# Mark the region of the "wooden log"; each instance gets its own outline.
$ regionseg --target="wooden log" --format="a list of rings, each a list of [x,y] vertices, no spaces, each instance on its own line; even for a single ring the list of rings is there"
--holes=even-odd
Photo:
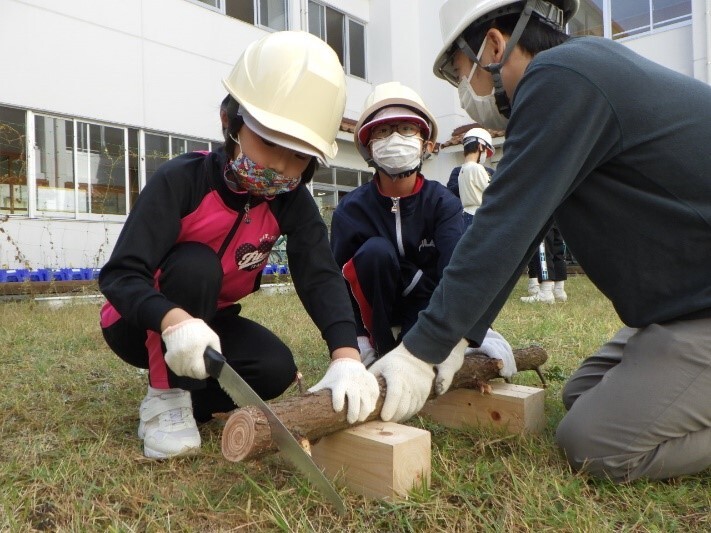
[[[346,419],[347,406],[340,413],[333,411],[330,390],[322,390],[315,393],[309,393],[269,403],[272,410],[297,439],[312,441],[351,426]],[[222,435],[222,453],[227,460],[235,462],[254,458],[278,451],[276,444],[271,440],[271,430],[265,414],[258,407],[248,406],[233,411],[226,420]],[[474,388],[481,389],[486,386],[486,382],[499,376],[499,372],[503,362],[483,355],[470,355],[465,357],[463,366],[454,376],[451,389],[464,388]],[[536,370],[547,360],[547,354],[542,347],[534,346],[513,351],[518,371]],[[375,420],[379,418],[385,395],[385,382],[380,378],[381,395],[374,410],[365,421]],[[429,397],[435,396],[433,391]]]

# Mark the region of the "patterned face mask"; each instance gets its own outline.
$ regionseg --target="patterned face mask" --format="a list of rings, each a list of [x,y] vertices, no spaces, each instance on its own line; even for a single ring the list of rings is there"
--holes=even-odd
[[[288,177],[278,173],[275,171],[257,164],[241,152],[230,164],[232,170],[239,186],[251,194],[261,196],[273,196],[294,190],[299,184],[301,180],[300,176],[292,177]]]

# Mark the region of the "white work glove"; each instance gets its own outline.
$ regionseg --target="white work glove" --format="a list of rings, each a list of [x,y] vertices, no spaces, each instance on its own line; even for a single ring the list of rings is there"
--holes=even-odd
[[[319,382],[307,391],[314,392],[324,389],[331,389],[332,403],[334,411],[339,412],[343,410],[346,397],[348,401],[347,421],[350,425],[357,421],[362,422],[370,415],[375,408],[380,392],[377,380],[365,367],[362,363],[354,359],[340,358],[332,361],[325,374]]]
[[[380,416],[382,420],[398,422],[412,417],[423,407],[430,393],[435,375],[433,365],[417,358],[408,351],[404,344],[400,343],[397,347],[383,356],[370,367],[368,371],[377,376],[381,376],[385,379],[387,386],[386,396]]]
[[[220,338],[202,319],[191,318],[169,327],[162,332],[162,337],[166,347],[165,362],[176,375],[189,377],[197,379],[206,379],[208,375],[204,360],[204,350],[209,346],[221,353]]]
[[[375,350],[371,344],[369,337],[365,336],[358,336],[357,339],[361,360],[362,363],[367,367],[377,360],[377,355]]]
[[[443,362],[434,366],[437,372],[435,380],[435,391],[437,395],[443,394],[450,388],[454,376],[460,369],[464,361],[464,354],[468,344],[467,339],[461,339]]]
[[[501,360],[503,363],[503,367],[499,372],[502,377],[508,379],[518,372],[512,349],[509,344],[502,335],[491,329],[489,329],[480,347],[478,348],[466,348],[465,355],[480,353],[492,358]]]

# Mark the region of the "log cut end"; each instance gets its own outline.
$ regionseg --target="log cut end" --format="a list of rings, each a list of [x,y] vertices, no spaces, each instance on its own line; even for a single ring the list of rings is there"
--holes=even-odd
[[[222,434],[222,452],[225,458],[230,461],[238,462],[245,458],[253,449],[255,436],[256,432],[255,427],[255,420],[248,411],[234,411],[228,419]]]

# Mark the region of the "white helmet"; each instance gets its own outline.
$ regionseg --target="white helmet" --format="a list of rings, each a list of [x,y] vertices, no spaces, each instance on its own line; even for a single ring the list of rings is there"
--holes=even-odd
[[[301,31],[282,31],[269,34],[248,46],[230,73],[223,81],[224,87],[248,114],[252,118],[267,130],[290,137],[292,147],[300,143],[312,149],[306,153],[316,153],[321,160],[335,157],[338,149],[335,139],[341,123],[346,101],[346,84],[344,71],[334,50],[322,40],[307,32]]]
[[[427,108],[419,95],[413,89],[395,81],[385,83],[375,86],[373,90],[364,103],[364,109],[355,127],[354,141],[360,153],[366,162],[371,162],[371,155],[367,147],[368,138],[359,136],[362,128],[370,126],[371,118],[382,109],[395,106],[408,108],[414,111],[428,122],[428,128],[422,130],[429,133],[425,141],[436,141],[438,132],[437,124],[433,115]]]
[[[489,158],[493,157],[495,151],[492,138],[488,131],[478,126],[467,131],[462,138],[462,143],[465,148],[471,141],[484,145],[487,153],[487,157]]]
[[[511,14],[522,13],[526,0],[449,0],[442,5],[440,12],[440,27],[443,41],[443,45],[435,60],[433,70],[435,75],[457,86],[458,82],[452,68],[451,59],[453,44],[471,24],[480,24],[492,19]],[[532,11],[538,18],[562,31],[567,23],[577,12],[579,5],[579,0],[534,0],[532,4]]]

